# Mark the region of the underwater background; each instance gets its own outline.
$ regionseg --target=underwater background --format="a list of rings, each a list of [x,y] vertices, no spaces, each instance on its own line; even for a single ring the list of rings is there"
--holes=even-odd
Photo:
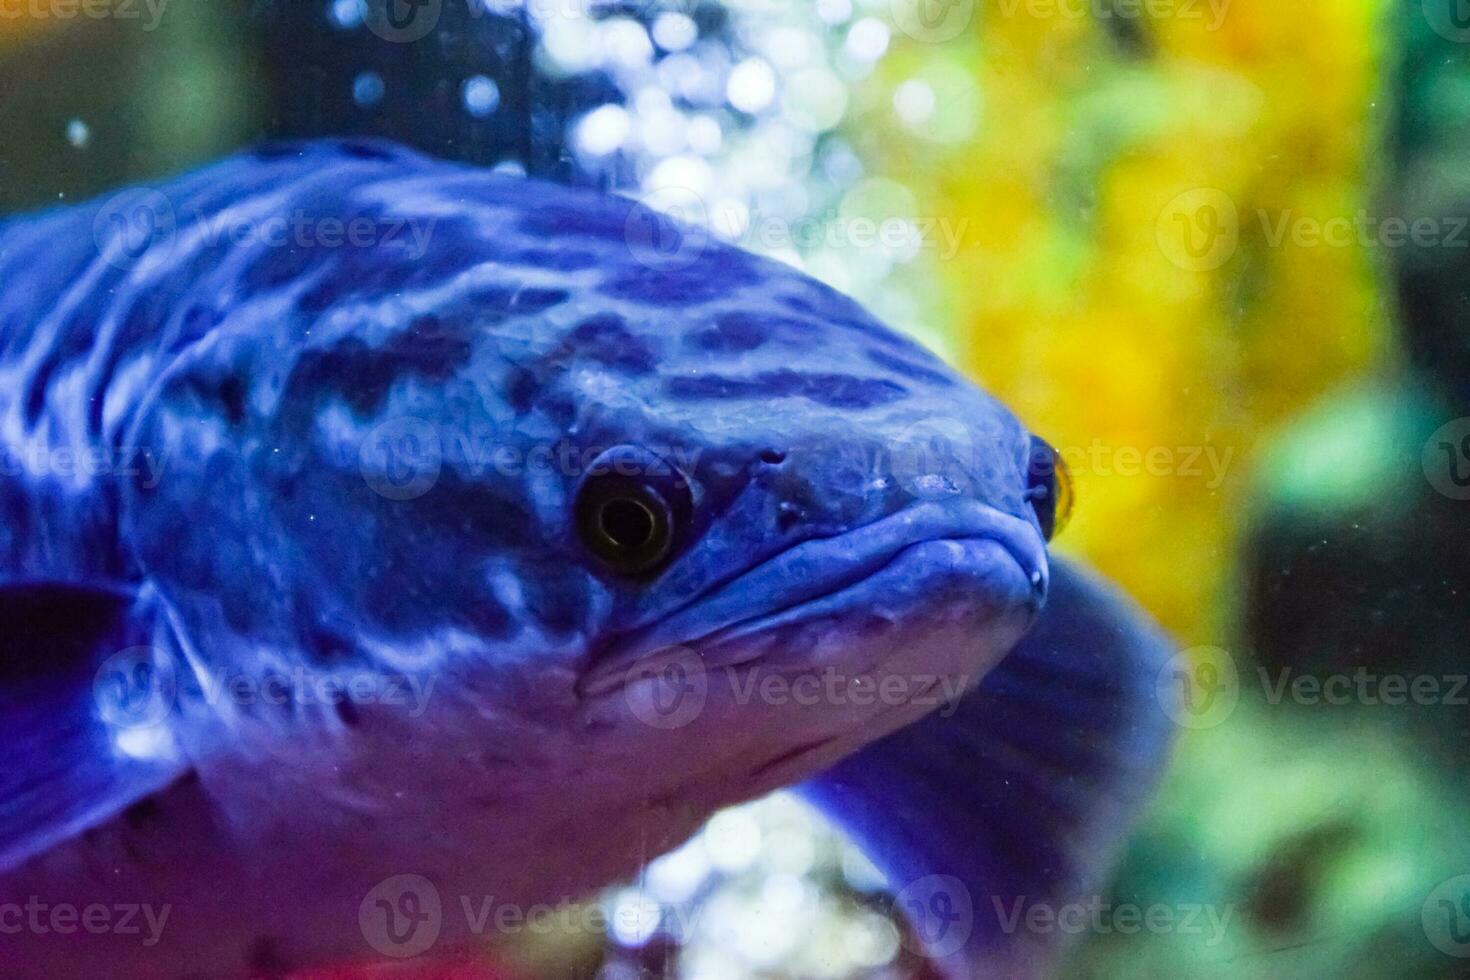
[[[391,136],[443,156],[631,194],[831,282],[959,365],[1056,444],[1075,479],[1075,516],[1057,544],[1114,576],[1174,633],[1184,651],[1160,684],[1183,691],[1176,757],[1108,890],[1056,927],[1076,934],[1064,977],[1456,977],[1470,970],[1470,803],[1462,774],[1470,728],[1470,40],[1470,7],[1460,0],[424,0],[385,20],[380,0],[0,0],[0,214],[75,200],[182,170],[263,138],[353,133]],[[602,913],[527,929],[462,969],[467,977],[930,977],[874,871],[798,800],[781,795],[719,815],[696,839],[600,899]]]

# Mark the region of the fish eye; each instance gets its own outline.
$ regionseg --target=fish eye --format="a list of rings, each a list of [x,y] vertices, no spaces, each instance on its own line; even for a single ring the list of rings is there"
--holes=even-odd
[[[1050,541],[1065,528],[1073,507],[1073,492],[1071,476],[1059,453],[1041,437],[1032,436],[1028,463],[1026,497],[1034,511],[1046,540]]]
[[[620,575],[639,576],[651,574],[664,565],[673,552],[682,529],[687,525],[690,508],[689,483],[683,475],[660,457],[637,447],[621,446],[603,453],[593,462],[575,495],[576,529],[585,548],[607,568]]]

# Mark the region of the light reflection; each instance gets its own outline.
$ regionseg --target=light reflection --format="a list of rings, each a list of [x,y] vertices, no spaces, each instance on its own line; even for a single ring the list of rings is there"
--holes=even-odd
[[[727,86],[727,94],[731,105],[743,112],[755,114],[768,107],[774,99],[776,91],[776,76],[770,65],[762,58],[755,57],[744,60],[731,71]]]
[[[499,88],[491,78],[483,75],[476,75],[466,80],[462,87],[462,100],[467,111],[478,119],[488,116],[496,110],[500,101]]]

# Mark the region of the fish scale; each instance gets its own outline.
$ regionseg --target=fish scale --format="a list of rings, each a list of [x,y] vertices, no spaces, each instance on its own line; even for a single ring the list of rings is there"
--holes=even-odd
[[[1049,450],[993,399],[831,288],[626,200],[447,164],[384,143],[331,141],[267,146],[162,185],[7,224],[0,234],[0,346],[13,381],[0,394],[2,446],[28,461],[6,480],[0,546],[0,615],[19,616],[5,656],[14,677],[0,695],[0,912],[26,895],[172,909],[168,927],[148,946],[119,935],[19,935],[0,945],[7,976],[110,969],[118,976],[235,976],[348,962],[457,955],[485,938],[453,912],[479,895],[518,907],[575,900],[688,837],[714,809],[796,783],[857,837],[899,893],[940,885],[971,912],[964,941],[928,950],[950,974],[1027,975],[1056,954],[1050,937],[1017,936],[985,917],[992,898],[1058,901],[1094,884],[1168,746],[1167,706],[1153,685],[1169,649],[1136,607],[1047,551],[1061,479]],[[762,679],[834,675],[845,680],[816,704],[753,694]],[[144,453],[151,467],[63,475],[60,457]],[[393,911],[404,896],[439,908],[422,949]],[[875,812],[928,821],[933,832],[913,836]],[[967,691],[958,711],[937,713],[936,690]],[[1016,826],[1039,828],[1027,847],[1014,847]],[[1041,779],[1016,812],[996,811]]]

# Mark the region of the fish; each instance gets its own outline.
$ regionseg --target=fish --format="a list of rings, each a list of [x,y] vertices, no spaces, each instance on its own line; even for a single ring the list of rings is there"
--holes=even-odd
[[[1171,743],[1172,644],[1129,597],[1049,546],[1069,504],[1059,454],[974,383],[831,287],[635,201],[433,159],[386,141],[340,139],[262,145],[175,179],[0,224],[0,865],[0,970],[8,977],[236,977],[459,957],[538,909],[566,908],[686,841],[716,810],[790,786],[842,828],[880,870],[934,968],[952,977],[1045,975],[1065,945],[1033,915],[1096,890],[1163,766]]]

